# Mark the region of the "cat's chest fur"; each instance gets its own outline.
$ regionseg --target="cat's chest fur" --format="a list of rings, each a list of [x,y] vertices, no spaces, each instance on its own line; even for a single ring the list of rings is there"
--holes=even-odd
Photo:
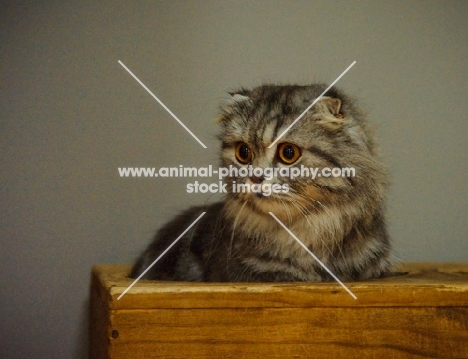
[[[363,266],[378,245],[378,238],[367,241],[358,246],[352,244],[361,240],[352,231],[352,224],[346,221],[339,209],[329,209],[324,213],[320,212],[308,217],[300,216],[289,219],[287,213],[283,219],[292,235],[270,217],[250,209],[244,209],[234,218],[222,220],[235,225],[224,226],[220,229],[214,228],[206,243],[213,241],[217,244],[206,246],[200,268],[205,268],[205,280],[216,281],[318,281],[331,280],[329,276],[299,241],[339,277],[344,280],[348,280],[359,277],[358,273],[349,274],[352,268]]]

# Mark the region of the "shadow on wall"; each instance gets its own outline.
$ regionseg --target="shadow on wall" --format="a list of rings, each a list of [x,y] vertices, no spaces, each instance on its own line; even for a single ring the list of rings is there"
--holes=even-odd
[[[73,352],[73,358],[79,359],[88,358],[89,352],[89,333],[89,325],[90,307],[90,303],[89,298],[81,304],[79,316],[80,320],[78,324],[77,335],[76,341]]]

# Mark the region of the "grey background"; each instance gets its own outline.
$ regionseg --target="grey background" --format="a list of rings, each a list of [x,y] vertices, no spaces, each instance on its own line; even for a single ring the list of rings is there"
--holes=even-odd
[[[466,261],[468,256],[466,215],[467,211],[467,66],[468,1],[278,1],[260,2],[238,1],[135,2],[119,1],[83,2],[53,1],[28,3],[3,1],[0,10],[0,125],[1,167],[0,188],[1,214],[0,289],[0,358],[77,358],[86,356],[86,310],[90,271],[92,264],[131,262],[144,247],[158,227],[178,211],[194,203],[219,199],[220,195],[188,195],[184,188],[189,179],[119,179],[117,166],[204,166],[217,163],[216,118],[218,104],[229,89],[269,82],[306,84],[313,81],[331,82],[355,59],[357,63],[338,85],[361,100],[379,131],[383,155],[393,174],[388,208],[390,228],[398,258],[407,261]],[[123,61],[209,148],[204,150],[116,61]]]

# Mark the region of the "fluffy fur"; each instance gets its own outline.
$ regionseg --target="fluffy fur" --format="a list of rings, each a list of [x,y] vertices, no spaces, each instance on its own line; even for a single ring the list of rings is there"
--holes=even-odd
[[[231,93],[231,99],[222,107],[220,116],[221,166],[272,168],[299,167],[324,168],[355,168],[355,177],[299,177],[292,179],[280,176],[269,179],[262,177],[226,177],[228,194],[223,202],[188,210],[163,227],[133,267],[131,277],[139,276],[204,210],[208,213],[163,257],[144,275],[144,279],[202,281],[330,281],[331,277],[268,213],[273,212],[340,280],[361,280],[383,276],[388,272],[390,247],[384,216],[387,175],[377,156],[373,136],[363,115],[352,100],[340,90],[333,88],[319,101],[269,150],[268,146],[326,89],[325,85],[315,84],[310,86],[285,86],[265,85],[249,90],[243,89]],[[270,194],[231,192],[234,183],[287,186],[290,191]]]

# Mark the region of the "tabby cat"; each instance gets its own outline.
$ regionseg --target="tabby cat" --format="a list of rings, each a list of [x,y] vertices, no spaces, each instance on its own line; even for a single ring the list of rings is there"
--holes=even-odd
[[[222,168],[249,168],[272,169],[315,168],[320,170],[314,179],[311,175],[281,176],[278,172],[272,176],[242,175],[224,177],[228,193],[223,202],[189,209],[164,226],[133,267],[131,277],[136,278],[147,269],[202,212],[206,213],[161,259],[144,274],[143,279],[216,282],[329,281],[333,278],[280,224],[269,212],[284,224],[335,276],[344,281],[361,280],[383,276],[389,272],[390,245],[384,217],[387,175],[377,156],[373,135],[363,114],[352,99],[334,86],[288,131],[270,148],[275,139],[328,87],[322,83],[308,86],[291,86],[264,85],[248,90],[244,88],[230,94],[230,99],[221,107],[219,120],[221,148],[220,159]],[[353,168],[355,176],[320,176],[322,169]],[[264,188],[256,191],[236,191],[238,184],[248,188]],[[277,188],[269,194],[265,189]]]

